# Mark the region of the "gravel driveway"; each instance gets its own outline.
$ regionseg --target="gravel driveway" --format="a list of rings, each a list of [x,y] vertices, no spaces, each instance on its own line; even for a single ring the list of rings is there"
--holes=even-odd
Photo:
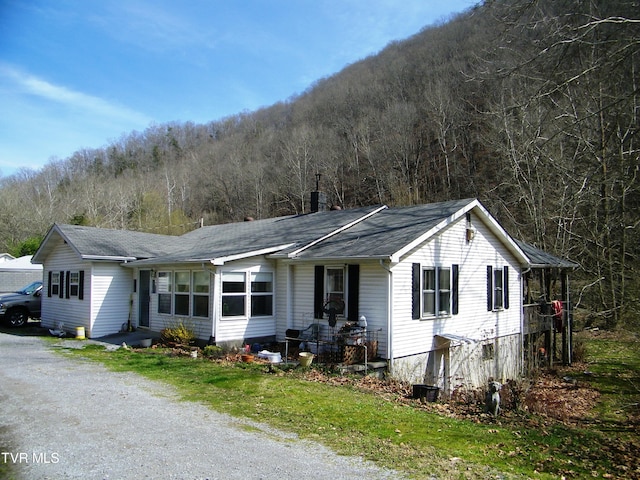
[[[364,478],[368,479],[399,478],[397,472],[380,469],[360,458],[339,456],[322,446],[264,426],[217,413],[200,404],[179,401],[172,387],[147,380],[133,373],[113,373],[98,364],[57,354],[40,338],[0,333],[0,458],[14,464],[17,479],[292,479],[300,480]]]

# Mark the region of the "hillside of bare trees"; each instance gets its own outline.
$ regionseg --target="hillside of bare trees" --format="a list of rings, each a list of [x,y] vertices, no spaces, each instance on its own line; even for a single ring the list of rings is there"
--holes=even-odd
[[[345,208],[372,204],[403,205],[477,196],[513,236],[579,262],[582,268],[574,275],[574,295],[599,323],[609,327],[633,323],[639,309],[640,198],[639,159],[640,10],[635,0],[489,0],[442,25],[429,27],[410,38],[390,44],[380,53],[353,64],[332,77],[320,79],[310,89],[275,105],[202,124],[178,123],[151,126],[142,132],[132,132],[101,149],[76,151],[70,158],[52,161],[39,171],[26,170],[0,180],[0,250],[19,253],[34,246],[54,222],[179,234],[198,225],[237,221],[248,215],[259,218],[306,212],[318,172],[330,203]]]

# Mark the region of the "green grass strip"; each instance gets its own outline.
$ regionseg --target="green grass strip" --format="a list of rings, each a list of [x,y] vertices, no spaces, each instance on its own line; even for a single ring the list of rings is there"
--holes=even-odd
[[[544,478],[600,476],[613,469],[604,457],[599,463],[597,455],[579,456],[575,452],[596,452],[605,440],[599,431],[571,428],[560,425],[537,428],[535,417],[527,421],[526,427],[469,419],[460,420],[439,415],[359,389],[309,381],[297,375],[261,364],[221,363],[168,355],[158,351],[121,351],[109,352],[93,347],[72,351],[77,355],[100,361],[112,370],[136,372],[151,379],[174,385],[184,400],[200,402],[218,411],[260,422],[325,444],[340,454],[362,456],[382,466],[402,471],[416,478],[428,478],[433,474],[442,479],[463,478]]]

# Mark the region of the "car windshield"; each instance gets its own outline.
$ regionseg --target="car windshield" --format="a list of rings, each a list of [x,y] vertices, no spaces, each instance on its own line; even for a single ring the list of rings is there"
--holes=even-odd
[[[35,292],[42,286],[42,282],[33,282],[17,292],[18,293],[27,295],[31,295]]]

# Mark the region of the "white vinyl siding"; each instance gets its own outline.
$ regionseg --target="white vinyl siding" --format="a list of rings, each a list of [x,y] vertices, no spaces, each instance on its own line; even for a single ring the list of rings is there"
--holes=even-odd
[[[149,330],[159,333],[162,329],[182,323],[193,330],[197,338],[208,341],[213,334],[213,328],[211,315],[213,299],[213,276],[210,270],[203,270],[201,264],[193,265],[173,264],[163,266],[155,270],[157,273],[151,275],[149,314]],[[186,301],[188,314],[174,314],[175,295],[181,295],[183,309]],[[208,310],[208,316],[197,315],[193,304],[196,296],[202,310]],[[136,301],[133,310],[137,316],[139,300],[135,294]],[[140,278],[137,269],[133,274],[136,278]]]
[[[103,263],[95,262],[90,274],[91,284],[91,334],[94,338],[118,332],[127,327],[129,311],[130,296],[132,292],[133,284],[132,270],[122,267],[116,263]],[[86,289],[85,285],[85,298],[87,298]]]
[[[92,264],[88,262],[80,262],[75,252],[67,245],[61,243],[47,259],[44,272],[42,295],[42,310],[41,314],[42,326],[48,328],[56,328],[62,322],[63,329],[70,334],[75,334],[76,327],[84,327],[86,336],[91,337],[97,336],[91,330],[92,324],[90,295],[91,289],[91,278]],[[49,281],[48,272],[52,272],[52,278],[54,273],[59,276],[59,272],[78,272],[84,270],[84,299],[80,300],[77,295],[69,298],[60,298],[59,294],[60,290],[48,297]],[[64,287],[64,280],[58,283],[59,289]]]
[[[273,274],[272,279],[276,278],[276,263],[261,257],[257,257],[248,259],[231,262],[222,266],[218,267],[216,285],[219,289],[214,291],[220,292],[222,288],[222,280],[226,274],[244,274],[245,280],[245,293],[238,292],[234,293],[229,292],[228,295],[238,295],[244,299],[244,314],[232,316],[223,316],[224,299],[227,294],[221,294],[222,301],[214,312],[215,336],[217,342],[248,340],[253,338],[276,337],[276,323],[278,300],[278,290],[274,290],[271,301],[272,305],[272,314],[251,316],[251,282],[252,274],[263,273]],[[268,292],[257,292],[260,296],[264,296]],[[267,278],[261,276],[252,278]]]
[[[389,272],[381,266],[379,262],[365,262],[360,264],[360,285],[359,308],[359,315],[365,315],[367,322],[367,329],[370,333],[370,335],[376,337],[378,341],[378,356],[384,358],[388,358],[387,344],[388,309],[389,305],[387,301],[389,297]]]
[[[292,292],[294,281],[294,277],[295,267],[285,262],[277,262],[277,267],[275,273],[275,297],[274,301],[276,317],[276,332],[278,341],[284,341],[285,331],[293,325],[293,301]]]
[[[304,263],[302,264],[294,264],[293,269],[292,290],[291,294],[293,303],[292,308],[292,323],[289,328],[302,329],[315,322],[313,316],[314,304],[314,265],[310,263]]]
[[[122,268],[118,263],[102,262],[81,262],[75,253],[67,245],[61,245],[47,258],[46,271],[63,272],[66,278],[67,273],[84,271],[83,300],[77,295],[67,295],[65,290],[62,298],[57,294],[47,295],[48,285],[43,286],[42,318],[43,326],[50,328],[57,327],[61,321],[65,331],[74,335],[76,327],[84,327],[86,335],[92,339],[118,332],[127,324],[129,316],[129,301],[132,288],[132,270]],[[66,280],[61,280],[59,289],[66,289]],[[49,276],[45,275],[45,284]]]
[[[519,266],[503,245],[478,218],[474,216],[475,238],[470,242],[466,242],[466,226],[463,219],[444,229],[427,243],[415,249],[393,267],[393,353],[396,358],[426,353],[435,349],[435,335],[453,334],[479,341],[520,333],[520,307],[487,312],[487,288],[486,271],[487,265],[510,266],[509,286],[512,306],[521,305],[521,296],[519,284]],[[441,265],[459,265],[458,314],[426,321],[412,320],[412,263],[418,263],[425,268]]]
[[[158,313],[159,292],[151,293],[150,314],[150,330],[159,331],[178,322],[182,322],[192,328],[199,339],[208,341],[213,336],[216,342],[239,342],[246,339],[275,336],[275,317],[277,305],[277,291],[272,293],[273,311],[271,315],[250,316],[250,281],[252,273],[273,273],[272,281],[275,277],[275,263],[260,257],[250,259],[231,262],[219,267],[211,267],[205,274],[209,276],[208,293],[201,279],[196,281],[194,276],[201,271],[194,265],[179,264],[163,266],[162,271],[170,272],[171,277],[176,272],[191,272],[192,283],[190,291],[192,305],[189,315],[167,314]],[[240,282],[243,286],[243,292],[222,291],[222,279],[225,275],[229,278],[244,279]],[[193,303],[199,296],[208,298],[208,317],[196,315]],[[243,307],[233,312],[227,311],[230,315],[223,315],[225,298],[238,297]],[[172,291],[171,295],[174,302],[179,292]],[[173,283],[172,288],[185,280]],[[261,297],[269,294],[266,292],[260,292]],[[185,290],[186,284],[180,289]]]
[[[287,292],[287,269],[290,269],[289,285],[291,289],[290,298],[289,311],[289,319],[284,310],[278,320],[279,341],[284,341],[284,332],[285,328],[303,329],[314,323],[319,322],[321,335],[326,337],[330,332],[327,314],[320,320],[314,319],[313,311],[314,305],[314,271],[315,265],[311,263],[299,263],[292,266],[279,264],[278,283],[279,298]],[[387,301],[389,290],[388,278],[389,274],[377,261],[359,263],[360,267],[359,280],[360,280],[358,314],[367,317],[367,330],[378,338],[378,356],[386,357],[387,336],[388,305]],[[343,325],[346,319],[339,316],[336,331]]]

